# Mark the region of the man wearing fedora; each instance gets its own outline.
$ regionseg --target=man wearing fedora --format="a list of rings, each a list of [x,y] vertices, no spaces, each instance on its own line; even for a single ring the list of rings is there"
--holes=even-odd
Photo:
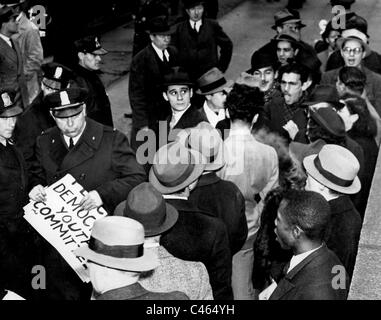
[[[15,142],[17,146],[22,152],[28,167],[29,168],[32,163],[35,153],[36,139],[42,132],[56,125],[49,112],[49,107],[44,104],[43,100],[46,95],[66,88],[72,84],[74,80],[74,75],[72,71],[66,67],[56,62],[45,63],[41,68],[43,73],[40,92],[29,107],[19,118],[16,124],[14,135]]]
[[[79,87],[85,88],[88,92],[86,103],[87,113],[88,117],[98,122],[108,126],[113,127],[112,115],[110,102],[104,86],[98,75],[102,61],[102,56],[108,53],[101,45],[99,42],[98,37],[94,36],[88,36],[88,37],[75,41],[74,46],[75,46],[78,59],[78,63],[74,68],[76,75],[76,81]]]
[[[294,37],[292,33],[281,33],[275,37],[274,41],[276,44],[276,52],[279,66],[283,66],[295,60],[297,55],[298,54],[300,45],[298,40]]]
[[[342,32],[342,37],[337,40],[337,45],[340,50],[345,66],[356,67],[362,70],[366,77],[366,93],[370,102],[376,109],[379,115],[381,115],[381,76],[364,66],[363,60],[370,52],[370,48],[367,42],[367,37],[364,33],[357,29],[353,28],[354,29],[348,29]],[[339,72],[341,67],[323,73],[321,81],[322,84],[328,84],[335,85],[337,81]]]
[[[21,50],[18,43],[11,37],[18,33],[18,24],[16,21],[17,13],[12,8],[5,5],[0,5],[0,88],[3,90],[9,90],[17,92],[17,99],[21,98],[21,106],[24,110],[29,104],[27,87],[24,72],[22,51]]]
[[[202,108],[200,112],[204,120],[210,123],[214,127],[216,127],[217,123],[225,119],[226,115],[224,105],[228,92],[233,84],[232,80],[227,81],[222,72],[218,68],[214,67],[201,76],[197,81],[198,91],[197,89],[196,93],[205,97],[205,101]]]
[[[138,283],[139,275],[143,272],[153,270],[158,266],[158,259],[154,254],[144,248],[144,228],[142,224],[135,220],[126,217],[115,216],[105,217],[94,222],[88,246],[80,247],[74,251],[75,255],[85,258],[93,288],[93,297],[96,300],[188,300],[188,297],[183,293],[178,291],[174,291],[166,293],[162,292],[152,292],[147,290]]]
[[[15,101],[15,92],[0,90],[0,204],[0,287],[6,288],[17,292],[28,299],[32,299],[34,291],[31,287],[30,283],[32,279],[31,272],[33,266],[39,263],[35,246],[35,240],[32,229],[23,218],[23,207],[27,204],[28,200],[27,194],[28,182],[27,168],[21,153],[15,146],[12,140],[12,136],[18,116],[23,112],[19,101]]]
[[[162,91],[162,87],[164,76],[172,66],[176,65],[177,50],[170,45],[171,37],[173,30],[169,25],[165,16],[160,16],[153,19],[149,22],[149,31],[151,43],[134,56],[131,63],[129,86],[129,95],[132,111],[131,147],[135,150],[143,143],[136,140],[136,134],[141,130],[156,129],[160,120],[164,120],[171,114],[169,105],[163,100]]]
[[[135,155],[129,145],[127,137],[120,132],[86,117],[86,91],[79,88],[67,88],[47,95],[44,100],[44,104],[50,108],[50,112],[56,123],[55,127],[49,129],[37,138],[36,149],[36,160],[33,164],[30,187],[33,187],[29,194],[30,199],[37,201],[45,201],[46,195],[44,187],[57,181],[67,174],[71,174],[87,193],[80,202],[80,209],[89,210],[102,206],[107,212],[112,213],[117,205],[126,198],[131,189],[145,180],[146,176],[143,168],[137,163]],[[46,293],[49,299],[80,299],[82,282],[75,273],[51,246],[46,243],[48,247],[45,256],[47,269],[47,288]]]
[[[245,200],[240,190],[233,182],[224,180],[218,177],[216,173],[226,164],[224,159],[225,153],[223,142],[218,131],[210,124],[206,122],[201,122],[196,127],[189,130],[189,134],[185,139],[189,147],[203,154],[207,160],[204,172],[200,177],[197,186],[191,193],[189,199],[196,204],[198,208],[211,214],[222,220],[227,228],[230,246],[230,250],[233,255],[239,251],[245,243],[247,236],[247,223],[245,213]]]
[[[223,30],[216,20],[209,19],[204,17],[204,1],[196,0],[183,0],[184,7],[189,18],[177,24],[172,40],[173,45],[178,49],[179,55],[179,63],[186,68],[192,80],[196,81],[200,76],[213,67],[216,67],[223,72],[227,70],[231,60],[233,47],[233,43],[227,34]]]
[[[207,268],[215,300],[233,300],[231,284],[232,260],[227,231],[224,223],[214,214],[202,211],[189,198],[190,194],[195,188],[205,168],[206,158],[196,150],[185,148],[182,143],[177,141],[161,147],[155,155],[154,162],[149,174],[149,181],[163,196],[167,203],[176,208],[179,214],[178,220],[174,226],[161,237],[161,243],[171,254],[180,259],[194,261],[201,261]]]
[[[213,300],[212,291],[207,270],[201,262],[182,260],[173,256],[160,243],[161,235],[169,231],[176,223],[178,219],[178,211],[171,205],[166,203],[161,193],[154,188],[151,183],[145,182],[135,187],[128,195],[127,199],[118,205],[114,212],[114,216],[124,216],[135,220],[141,223],[144,227],[145,235],[144,249],[148,252],[153,252],[159,259],[159,266],[153,270],[148,272],[144,272],[140,275],[139,282],[146,289],[156,292],[170,292],[175,290],[184,292],[191,300]]]
[[[324,240],[329,248],[336,254],[344,266],[351,280],[356,259],[358,243],[362,225],[361,217],[348,196],[359,192],[361,188],[361,184],[357,175],[360,168],[359,163],[354,155],[347,149],[337,145],[327,144],[322,148],[318,154],[312,155],[307,157],[302,161],[307,174],[306,190],[318,192],[328,201],[331,209],[331,216]]]
[[[290,190],[285,193],[279,206],[275,223],[275,233],[280,246],[284,249],[290,249],[294,252],[291,260],[285,265],[284,272],[284,276],[279,280],[275,289],[269,297],[270,300],[346,300],[349,289],[346,275],[343,283],[336,287],[333,284],[337,275],[337,268],[341,271],[340,275],[342,276],[345,269],[335,253],[331,251],[329,246],[324,243],[324,235],[328,227],[331,214],[329,205],[322,195],[310,191]]]

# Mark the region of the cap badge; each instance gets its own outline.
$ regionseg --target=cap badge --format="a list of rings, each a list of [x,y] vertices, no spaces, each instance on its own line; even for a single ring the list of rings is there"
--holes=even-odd
[[[9,95],[7,94],[9,93],[4,92],[6,93],[1,94],[2,102],[3,100],[4,107],[8,107],[13,104],[12,103],[12,102]]]
[[[60,92],[61,105],[68,105],[70,104],[70,100],[68,95],[66,91],[61,91],[63,92]]]

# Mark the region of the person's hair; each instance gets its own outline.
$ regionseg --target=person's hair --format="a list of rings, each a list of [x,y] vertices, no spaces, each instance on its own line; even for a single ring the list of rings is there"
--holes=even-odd
[[[324,236],[327,225],[329,221],[331,212],[329,204],[321,194],[312,191],[296,190],[290,189],[283,196],[282,202],[284,205],[282,215],[289,225],[300,227],[304,232],[307,238],[311,240],[322,240]]]
[[[283,74],[288,73],[294,73],[300,75],[301,84],[302,83],[304,83],[309,80],[310,76],[310,72],[308,68],[301,64],[296,62],[291,62],[291,63],[281,67],[278,72],[279,74],[278,80],[281,82],[283,75]]]
[[[345,137],[339,137],[331,133],[327,130],[324,128],[311,117],[310,116],[309,121],[308,136],[311,142],[313,142],[319,139],[325,140],[324,141],[328,144],[334,144],[339,145],[345,147]]]
[[[358,114],[358,120],[354,123],[352,128],[351,128],[350,132],[356,136],[365,137],[374,137],[377,132],[377,128],[375,120],[371,117],[365,101],[362,97],[356,95],[346,94],[341,98],[344,100],[350,114]],[[344,106],[336,108],[340,110]]]
[[[356,67],[345,66],[340,69],[338,77],[341,82],[349,89],[357,94],[361,95],[363,92],[365,87],[366,81],[366,77],[365,73],[358,68]]]
[[[256,87],[251,87],[243,84],[239,84],[235,83],[233,88],[227,96],[226,100],[225,105],[229,112],[230,118],[232,121],[237,120],[242,120],[246,122],[251,123],[255,114],[263,114],[263,104],[264,106],[263,93]]]
[[[281,42],[286,42],[290,43],[291,48],[295,51],[297,49],[299,49],[299,47],[295,42],[289,41],[286,39],[279,39],[277,42],[276,47],[278,50],[278,44]]]

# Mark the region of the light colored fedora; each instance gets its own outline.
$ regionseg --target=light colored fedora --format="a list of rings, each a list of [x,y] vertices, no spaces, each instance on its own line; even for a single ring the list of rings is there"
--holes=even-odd
[[[171,228],[176,222],[178,218],[178,211],[170,204],[166,203],[161,193],[159,193],[148,181],[140,184],[131,190],[126,200],[119,204],[114,211],[114,216],[123,216],[128,217],[140,222],[144,227],[146,237],[156,236],[165,232]]]
[[[356,157],[347,149],[341,146],[330,144],[325,144],[318,154],[305,157],[303,161],[303,164],[308,174],[323,185],[337,192],[345,194],[354,194],[361,190],[361,184],[357,175],[360,168],[360,165]]]
[[[214,67],[201,76],[197,81],[198,89],[195,93],[202,95],[207,95],[219,92],[232,87],[235,82],[231,80],[227,81],[222,72],[218,68]]]
[[[79,248],[73,251],[75,255],[84,257],[87,260],[110,268],[129,271],[147,271],[155,269],[159,264],[158,257],[150,252],[144,252],[144,237],[145,237],[143,225],[137,221],[126,217],[114,216],[108,216],[95,221],[91,232],[91,236],[88,245]]]
[[[154,157],[152,166],[149,173],[149,181],[157,190],[163,194],[169,194],[174,193],[183,189],[200,177],[204,170],[207,162],[204,156],[200,153],[198,151],[187,148],[177,141],[175,141],[160,148],[156,153]]]

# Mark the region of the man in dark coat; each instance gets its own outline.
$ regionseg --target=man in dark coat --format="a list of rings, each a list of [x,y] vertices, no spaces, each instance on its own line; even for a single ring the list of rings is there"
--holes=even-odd
[[[275,222],[277,239],[283,248],[291,248],[294,254],[289,263],[285,268],[285,276],[278,282],[276,287],[270,297],[270,300],[345,300],[347,296],[348,288],[345,269],[335,254],[327,247],[323,241],[324,234],[330,218],[330,209],[328,204],[324,197],[315,192],[305,191],[289,190],[285,195],[280,204]],[[335,283],[334,278],[338,276],[334,269],[339,270],[340,282]]]
[[[49,108],[43,103],[43,98],[50,93],[66,88],[74,77],[72,71],[64,66],[54,62],[53,62],[42,65],[43,77],[41,84],[41,91],[24,113],[19,118],[17,122],[14,134],[14,138],[17,146],[22,152],[28,168],[29,169],[35,155],[36,138],[44,131],[56,125],[49,112]]]
[[[11,92],[1,91],[0,94],[0,204],[0,287],[15,291],[27,299],[31,299],[34,292],[31,286],[32,276],[31,272],[34,265],[38,263],[34,239],[33,230],[23,218],[23,208],[27,203],[28,199],[27,194],[27,173],[25,164],[22,155],[13,144],[11,137],[16,124],[17,116],[22,113],[22,109],[17,101],[14,101],[14,96]]]
[[[200,210],[188,197],[194,188],[205,167],[206,159],[197,151],[185,148],[180,142],[173,142],[159,149],[155,156],[154,162],[149,175],[149,181],[158,191],[162,193],[167,202],[177,209],[179,216],[178,220],[174,227],[161,237],[161,243],[172,255],[183,260],[200,261],[205,264],[208,271],[214,299],[219,300],[229,300],[233,299],[231,284],[232,264],[232,259],[226,227],[222,221],[216,217],[216,213],[212,214]]]
[[[74,68],[77,75],[76,81],[78,85],[88,91],[88,95],[86,102],[87,116],[92,119],[107,126],[113,127],[113,123],[110,102],[103,84],[98,75],[100,69],[100,65],[102,60],[101,56],[107,54],[107,52],[100,44],[97,37],[91,36],[76,41],[75,45],[78,57],[78,65]]]
[[[233,182],[220,179],[215,172],[222,168],[225,164],[224,157],[224,150],[222,138],[220,137],[219,132],[206,122],[202,122],[194,128],[190,130],[190,135],[186,138],[189,146],[203,154],[207,158],[207,163],[202,176],[200,176],[197,186],[190,195],[189,199],[200,209],[214,215],[225,223],[228,233],[231,253],[234,255],[242,248],[247,238],[248,230],[245,212],[245,200],[239,188]]]
[[[138,53],[132,60],[129,81],[129,95],[132,113],[131,145],[135,151],[142,143],[136,140],[137,133],[141,130],[146,131],[149,129],[155,129],[158,125],[158,121],[167,119],[165,118],[170,115],[170,107],[164,100],[162,94],[162,86],[164,76],[172,66],[176,65],[176,56],[177,50],[169,45],[173,30],[169,27],[168,22],[164,16],[153,19],[149,24],[149,30],[151,43]]]
[[[23,68],[23,60],[21,50],[17,42],[10,37],[18,33],[18,26],[15,20],[17,15],[13,9],[4,5],[0,10],[0,88],[3,90],[9,90],[17,92],[17,100],[21,99],[21,105],[24,110],[29,105],[28,97],[28,93]]]
[[[232,56],[233,44],[231,40],[218,23],[217,21],[203,18],[204,8],[203,1],[191,0],[184,1],[184,6],[188,15],[188,19],[176,25],[176,30],[172,37],[172,43],[178,49],[179,55],[179,64],[186,68],[193,81],[196,81],[200,76],[213,67],[216,67],[223,72],[227,71]]]
[[[331,144],[324,146],[318,154],[309,156],[304,159],[303,164],[306,170],[307,174],[306,190],[314,191],[320,193],[329,203],[331,210],[331,216],[324,239],[327,245],[338,257],[344,266],[351,280],[355,264],[362,223],[361,216],[355,208],[348,195],[357,193],[361,188],[361,184],[357,175],[359,170],[359,163],[356,158],[350,151],[343,147]]]
[[[50,185],[69,173],[79,182],[88,193],[81,201],[80,206],[82,210],[90,210],[102,206],[107,212],[112,213],[116,206],[126,198],[131,189],[146,179],[145,173],[142,167],[137,163],[135,155],[129,145],[127,137],[120,132],[86,117],[86,106],[84,102],[86,98],[86,91],[78,88],[70,88],[47,95],[44,102],[49,107],[57,125],[43,133],[37,140],[36,153],[37,159],[33,165],[31,180],[32,189],[28,196],[35,201],[45,201],[46,194],[43,186]],[[46,262],[45,267],[52,269],[47,271],[47,299],[79,299],[81,295],[81,281],[75,273],[55,250],[46,243],[47,248],[45,256]],[[81,298],[89,299],[89,295]]]

